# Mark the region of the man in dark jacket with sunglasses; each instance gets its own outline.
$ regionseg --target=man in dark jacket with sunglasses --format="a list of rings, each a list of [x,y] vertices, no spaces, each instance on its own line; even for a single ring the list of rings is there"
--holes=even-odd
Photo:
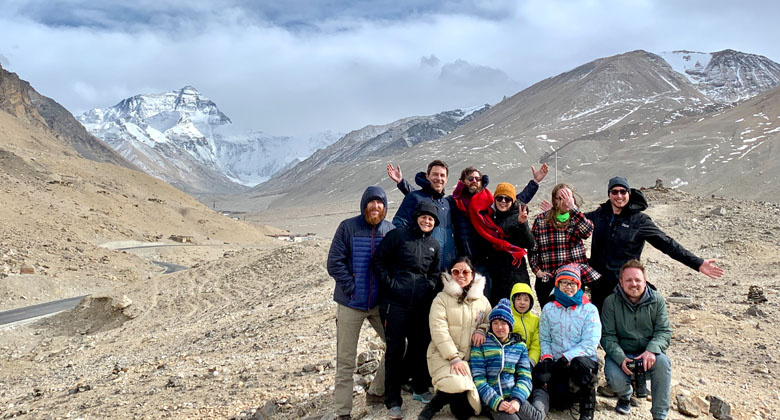
[[[636,189],[631,189],[625,177],[617,176],[610,179],[608,185],[608,200],[595,210],[584,215],[595,224],[592,236],[590,266],[602,274],[602,278],[591,287],[591,301],[600,311],[605,299],[613,292],[618,282],[620,268],[631,259],[640,259],[646,241],[657,249],[683,264],[712,278],[717,278],[723,275],[723,270],[715,264],[715,259],[705,260],[693,254],[658,228],[649,216],[642,212],[649,206],[642,192]]]

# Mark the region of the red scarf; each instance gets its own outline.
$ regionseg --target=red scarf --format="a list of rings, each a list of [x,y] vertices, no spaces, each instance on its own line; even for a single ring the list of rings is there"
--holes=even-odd
[[[494,249],[510,253],[513,257],[513,265],[520,267],[526,254],[525,250],[506,241],[507,236],[501,228],[494,223],[492,216],[494,211],[492,207],[494,200],[492,193],[488,189],[484,189],[472,196],[468,205],[468,212],[472,225],[481,236],[491,243]]]

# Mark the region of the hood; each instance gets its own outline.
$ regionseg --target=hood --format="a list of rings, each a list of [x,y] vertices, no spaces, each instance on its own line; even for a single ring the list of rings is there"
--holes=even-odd
[[[484,295],[484,289],[486,281],[484,276],[475,272],[474,274],[474,278],[468,293],[466,299],[470,300],[474,300],[478,299]],[[451,276],[449,273],[445,272],[441,274],[441,278],[443,285],[443,292],[457,298],[463,293],[463,290]]]
[[[417,205],[414,211],[413,216],[415,222],[420,215],[425,214],[431,215],[435,221],[434,226],[438,226],[440,222],[438,215],[438,210],[433,203],[426,201],[420,201]]]
[[[523,283],[516,283],[513,287],[510,294],[510,299],[512,310],[514,316],[518,316],[523,315],[517,311],[514,306],[514,296],[519,293],[525,293],[529,295],[531,300],[528,312],[530,312],[534,305],[535,301],[533,293],[530,285]]]
[[[416,184],[421,187],[423,191],[433,195],[436,198],[440,198],[446,194],[446,189],[441,193],[436,192],[431,186],[430,182],[426,176],[426,172],[421,171],[416,174],[415,179]]]
[[[369,186],[364,192],[360,204],[360,214],[364,214],[363,213],[367,207],[367,204],[374,199],[377,198],[381,199],[384,204],[385,210],[387,214],[388,210],[388,206],[386,194],[382,188],[378,186]]]
[[[629,211],[634,212],[642,212],[648,208],[648,204],[646,199],[644,195],[641,191],[637,189],[631,188],[630,193],[629,201],[626,207]],[[607,208],[611,213],[612,209],[609,199],[601,205]]]
[[[615,286],[614,292],[618,297],[624,301],[631,307],[635,309],[654,300],[655,294],[651,286],[648,282],[646,287],[645,292],[638,302],[635,304],[629,300],[622,289],[619,284]]]

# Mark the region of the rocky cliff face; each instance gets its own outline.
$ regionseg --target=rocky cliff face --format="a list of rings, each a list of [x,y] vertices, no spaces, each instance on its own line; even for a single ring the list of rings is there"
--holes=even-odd
[[[70,147],[80,156],[94,161],[111,163],[135,169],[133,165],[123,158],[104,143],[87,132],[81,124],[63,107],[51,99],[40,94],[25,81],[21,79],[14,73],[9,72],[0,67],[0,109],[19,119],[37,127],[45,128]]]
[[[780,65],[766,57],[728,49],[712,53],[706,53],[687,51],[676,51],[668,53],[661,53],[662,57],[669,62],[675,70],[686,76],[691,83],[700,91],[714,101],[726,103],[741,101],[754,97],[779,85],[780,81]]]

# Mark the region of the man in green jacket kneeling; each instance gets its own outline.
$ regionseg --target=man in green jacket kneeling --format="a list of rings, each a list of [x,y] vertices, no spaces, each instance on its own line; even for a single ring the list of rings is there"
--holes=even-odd
[[[651,411],[654,420],[666,420],[670,405],[671,365],[665,352],[669,345],[672,333],[664,299],[657,291],[647,287],[644,264],[633,258],[620,267],[619,282],[613,294],[606,298],[601,312],[602,330],[601,344],[606,353],[605,364],[605,375],[612,390],[618,395],[617,412],[623,414],[630,413],[630,397],[632,393],[632,377],[641,379],[634,380],[637,390],[645,389],[645,374],[651,381],[652,406]]]

